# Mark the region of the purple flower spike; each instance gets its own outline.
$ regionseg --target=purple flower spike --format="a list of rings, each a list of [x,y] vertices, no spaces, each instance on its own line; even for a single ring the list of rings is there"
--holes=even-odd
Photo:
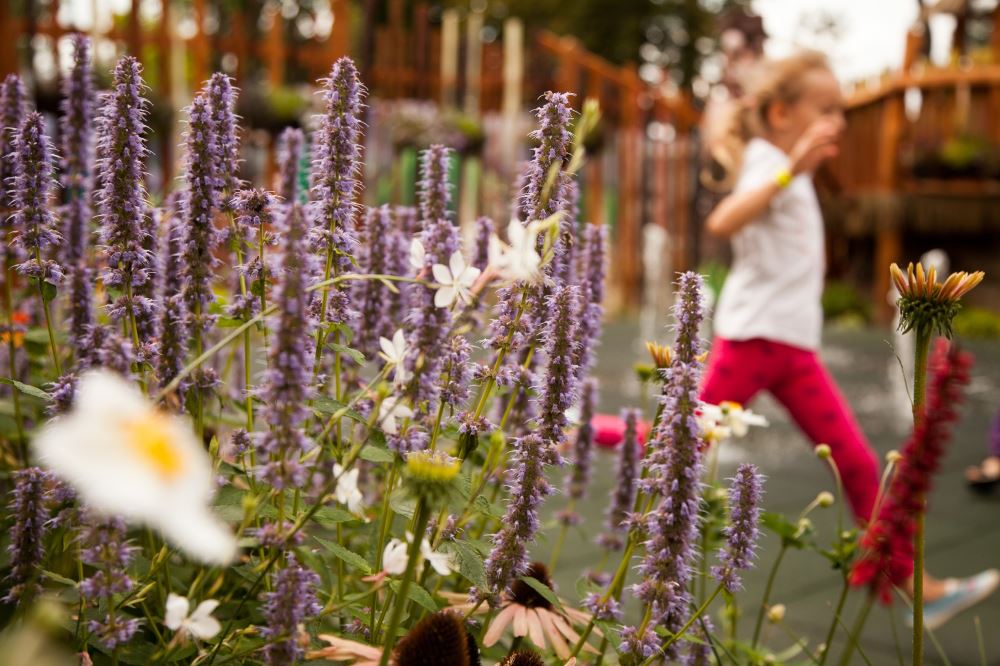
[[[189,339],[188,317],[186,304],[183,297],[182,262],[184,236],[186,232],[186,226],[179,210],[180,204],[178,195],[169,202],[166,235],[162,260],[164,278],[160,298],[160,334],[156,370],[160,387],[167,385],[180,371],[184,366]]]
[[[14,151],[14,139],[17,129],[21,127],[26,109],[26,93],[20,77],[15,74],[8,74],[0,87],[0,210],[8,210],[14,207],[13,198],[14,193],[13,180],[15,175],[13,155]],[[0,225],[9,225],[6,213],[0,220]],[[6,249],[6,241],[1,244],[0,252]]]
[[[307,481],[307,470],[299,460],[302,453],[312,448],[313,442],[303,430],[303,425],[310,412],[308,406],[314,391],[312,383],[314,320],[308,311],[309,295],[306,289],[314,275],[312,256],[306,249],[306,221],[301,206],[294,204],[288,208],[280,230],[281,245],[274,272],[276,282],[274,301],[278,308],[269,325],[274,334],[270,342],[269,362],[261,391],[262,405],[261,416],[271,429],[258,435],[257,448],[269,458],[261,471],[262,477],[277,488],[302,487]]]
[[[226,74],[217,72],[213,74],[206,85],[211,117],[211,131],[215,139],[215,187],[220,197],[218,201],[221,211],[230,211],[232,195],[244,186],[239,177],[239,157],[240,149],[238,131],[238,118],[234,111],[237,94],[232,84],[232,79]]]
[[[64,240],[62,258],[66,267],[74,267],[84,258],[88,241],[91,211],[90,198],[93,153],[94,89],[90,58],[90,41],[85,35],[77,34],[73,36],[73,68],[64,81],[64,98],[61,104],[60,128],[62,139],[61,161],[62,167],[62,181],[67,201],[63,232]]]
[[[640,449],[637,428],[637,423],[640,416],[639,409],[626,409],[623,415],[626,427],[619,460],[617,481],[613,490],[610,505],[606,515],[606,531],[599,539],[602,545],[610,549],[617,550],[622,547],[621,534],[626,531],[625,526],[630,515],[633,511],[637,488],[636,485],[639,473],[639,465]]]
[[[469,394],[469,385],[472,369],[470,361],[471,347],[467,339],[461,335],[451,338],[444,352],[444,361],[442,371],[442,375],[447,377],[447,381],[442,381],[442,388],[440,398],[443,403],[452,409],[458,409],[465,403]]]
[[[46,485],[50,479],[49,474],[37,467],[29,467],[14,472],[14,487],[8,510],[14,521],[10,533],[10,543],[7,548],[10,558],[11,570],[7,578],[9,589],[3,601],[7,603],[18,603],[22,600],[31,598],[42,589],[37,580],[44,555],[44,536],[48,529],[49,510],[46,504]]]
[[[749,569],[753,559],[759,534],[760,505],[762,494],[763,479],[755,466],[749,463],[744,463],[739,466],[731,483],[729,495],[730,523],[723,531],[727,543],[719,552],[720,565],[712,568],[712,575],[732,594],[743,587],[737,571]]]
[[[493,536],[493,548],[485,563],[487,588],[481,592],[495,599],[506,589],[512,579],[524,573],[529,565],[527,547],[533,540],[539,528],[538,510],[545,496],[551,493],[551,488],[545,476],[544,464],[551,456],[548,444],[535,434],[530,434],[517,440],[514,444],[513,466],[509,473],[507,489],[510,497],[500,531]]]
[[[559,232],[554,249],[553,257],[547,270],[556,284],[563,285],[576,283],[576,258],[579,241],[579,187],[576,181],[571,178],[567,178],[565,184],[565,192],[563,214],[559,222]]]
[[[495,231],[495,226],[492,219],[483,215],[476,220],[476,230],[473,259],[472,264],[481,271],[485,270],[489,260],[489,249],[490,239]]]
[[[110,650],[129,641],[139,628],[139,621],[122,617],[115,612],[114,596],[128,594],[134,588],[134,582],[126,572],[132,560],[134,548],[126,541],[126,526],[121,518],[101,518],[86,515],[84,532],[81,537],[82,548],[81,560],[97,570],[79,585],[80,593],[88,603],[105,606],[108,610],[101,620],[91,620],[88,624],[88,630],[97,635],[104,648]]]
[[[448,147],[438,144],[433,144],[421,154],[421,177],[418,194],[420,215],[425,228],[433,221],[448,219],[451,202],[451,192],[449,180],[449,165],[451,157],[451,151]]]
[[[385,284],[376,280],[363,280],[356,283],[353,298],[360,312],[360,321],[354,343],[357,349],[369,357],[373,357],[379,349],[379,337],[391,338],[394,331],[393,322],[389,316],[388,308],[391,303],[391,292]],[[387,274],[390,270],[389,246],[391,238],[392,219],[389,205],[384,205],[378,208],[369,209],[364,230],[363,240],[359,254],[359,266],[364,273],[375,274]]]
[[[530,135],[540,143],[533,151],[533,158],[528,169],[526,183],[520,197],[519,218],[524,222],[543,219],[565,208],[566,186],[569,177],[563,173],[558,176],[545,202],[543,192],[550,168],[554,165],[561,165],[568,160],[571,140],[571,136],[568,128],[571,115],[570,94],[548,91],[543,96],[544,104],[534,110],[540,126]]]
[[[214,135],[210,104],[204,93],[198,93],[188,110],[189,118],[186,137],[187,151],[186,177],[187,185],[185,208],[186,233],[182,248],[183,256],[182,268],[185,281],[183,294],[194,335],[198,335],[210,326],[211,318],[208,314],[211,304],[216,300],[211,288],[213,268],[217,261],[213,254],[219,235],[213,225],[213,212],[219,208],[218,201],[217,175],[214,166],[219,162],[219,148]]]
[[[595,348],[599,340],[601,329],[606,268],[606,245],[607,229],[602,225],[587,225],[583,235],[585,242],[583,255],[582,288],[584,296],[581,300],[580,324],[578,329],[579,373],[581,378],[587,374],[593,365],[595,358]]]
[[[304,651],[299,642],[299,625],[319,614],[323,608],[318,602],[315,589],[320,585],[320,578],[316,573],[301,566],[292,553],[287,553],[285,565],[274,577],[273,591],[264,595],[264,616],[267,624],[262,628],[261,635],[269,640],[264,649],[265,663],[274,666],[284,666],[295,663],[303,657]]]
[[[677,324],[677,338],[662,397],[663,409],[661,420],[650,444],[651,485],[663,498],[657,510],[648,517],[647,528],[646,555],[639,568],[643,581],[634,587],[637,596],[653,609],[655,619],[669,631],[677,632],[686,620],[689,610],[690,595],[688,590],[699,525],[700,479],[702,462],[700,429],[695,416],[698,400],[701,366],[697,358],[699,350],[698,331],[703,315],[701,308],[701,278],[690,271],[679,278],[679,299],[673,310]],[[666,656],[668,660],[676,660],[681,646],[679,641],[672,644]]]
[[[538,387],[538,434],[556,456],[555,449],[559,448],[564,440],[567,421],[565,413],[575,400],[577,387],[577,368],[576,364],[577,348],[576,332],[577,324],[575,314],[578,309],[580,289],[574,285],[558,287],[547,300],[550,323],[545,332],[545,346],[547,365],[542,381]]]
[[[349,57],[342,57],[335,62],[328,78],[324,80],[323,98],[326,108],[314,141],[312,173],[312,197],[316,207],[311,238],[314,250],[321,255],[334,255],[334,266],[337,273],[349,273],[355,242],[351,235],[357,195],[361,185],[358,177],[361,166],[361,149],[362,123],[360,119],[365,89],[361,83],[354,63]]]
[[[282,132],[278,141],[278,194],[285,204],[298,203],[303,203],[300,198],[300,167],[304,146],[304,135],[300,129],[289,127]]]
[[[579,501],[584,498],[591,478],[594,436],[594,432],[591,422],[593,418],[597,399],[597,384],[595,379],[589,379],[582,384],[580,399],[580,424],[577,432],[573,450],[573,467],[568,480],[568,494],[571,499]]]
[[[50,192],[54,184],[49,141],[44,132],[44,120],[40,113],[30,112],[26,116],[15,138],[14,220],[15,234],[14,242],[25,260],[16,267],[20,273],[30,278],[52,284],[58,284],[62,277],[62,268],[48,256],[50,247],[58,244],[61,238],[54,229],[56,217],[49,207]]]

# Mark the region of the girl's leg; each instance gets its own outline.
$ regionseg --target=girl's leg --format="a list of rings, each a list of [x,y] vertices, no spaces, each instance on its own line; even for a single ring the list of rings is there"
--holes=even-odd
[[[877,459],[848,405],[816,353],[782,345],[789,358],[783,377],[770,387],[771,392],[785,407],[800,427],[815,445],[824,443],[829,446],[842,478],[846,495],[859,522],[867,523],[871,518],[880,483]]]
[[[758,339],[743,341],[733,341],[717,338],[713,342],[701,388],[700,399],[706,403],[717,404],[727,401],[746,404],[761,390],[767,387],[776,375],[774,371],[775,365],[772,361],[772,343]]]

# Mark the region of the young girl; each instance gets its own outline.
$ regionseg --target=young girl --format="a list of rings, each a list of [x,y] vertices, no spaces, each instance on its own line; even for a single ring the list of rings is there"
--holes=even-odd
[[[728,401],[745,404],[763,389],[773,394],[814,444],[827,443],[843,479],[845,491],[857,520],[863,524],[870,520],[879,485],[879,471],[876,457],[847,404],[819,357],[822,322],[821,298],[825,271],[824,225],[811,176],[817,167],[838,153],[837,142],[845,126],[841,88],[823,56],[812,51],[763,65],[759,79],[750,87],[726,145],[732,154],[719,156],[722,164],[733,165],[739,174],[734,189],[707,218],[708,232],[731,240],[735,259],[715,310],[715,335],[700,399],[713,405]],[[996,586],[1000,577],[992,570],[966,580],[925,580],[925,624],[933,629],[964,608],[986,597]]]

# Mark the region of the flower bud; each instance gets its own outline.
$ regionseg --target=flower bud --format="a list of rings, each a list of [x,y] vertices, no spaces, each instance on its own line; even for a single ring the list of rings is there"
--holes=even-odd
[[[816,456],[821,459],[825,460],[831,458],[831,450],[828,444],[820,444],[815,447],[814,451]]]
[[[768,621],[774,624],[780,623],[784,619],[786,611],[786,606],[783,604],[776,604],[769,607],[767,614]]]
[[[894,464],[900,462],[903,458],[902,454],[898,451],[894,449],[887,452],[886,456],[886,462]]]
[[[833,505],[835,501],[833,494],[827,491],[822,491],[817,495],[816,502],[818,506],[824,508],[829,507]]]

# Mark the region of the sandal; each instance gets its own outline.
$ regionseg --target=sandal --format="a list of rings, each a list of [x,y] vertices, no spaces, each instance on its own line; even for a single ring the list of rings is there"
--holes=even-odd
[[[966,481],[971,489],[984,492],[990,491],[1000,483],[1000,457],[994,456],[990,456],[983,460],[979,465],[967,467],[965,475]]]

